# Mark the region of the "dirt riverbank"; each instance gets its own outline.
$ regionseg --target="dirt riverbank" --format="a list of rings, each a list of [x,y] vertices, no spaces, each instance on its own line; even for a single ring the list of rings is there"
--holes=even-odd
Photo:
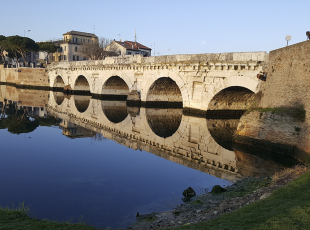
[[[198,196],[183,204],[179,205],[172,210],[159,213],[154,213],[137,217],[137,222],[128,228],[134,230],[157,229],[170,228],[188,224],[192,224],[217,218],[222,215],[233,211],[246,205],[267,197],[275,190],[286,185],[291,181],[308,171],[308,168],[301,165],[298,165],[294,167],[275,174],[271,178],[267,177],[263,178],[245,178],[226,188],[227,191],[219,194],[213,194],[209,193]]]

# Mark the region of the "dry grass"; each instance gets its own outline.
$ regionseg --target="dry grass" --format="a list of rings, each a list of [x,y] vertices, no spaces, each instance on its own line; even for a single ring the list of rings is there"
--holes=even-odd
[[[298,165],[293,166],[295,167],[285,169],[285,170],[276,173],[272,176],[272,180],[275,182],[283,181],[285,180],[290,181],[296,178],[305,173],[309,170],[308,168],[300,164]]]

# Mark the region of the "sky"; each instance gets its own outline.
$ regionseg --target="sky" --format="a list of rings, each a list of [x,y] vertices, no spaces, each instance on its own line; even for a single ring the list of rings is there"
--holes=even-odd
[[[134,41],[136,32],[138,42],[152,49],[152,54],[161,55],[234,52],[271,51],[286,46],[286,35],[292,35],[289,45],[301,42],[306,40],[306,31],[310,31],[309,14],[310,4],[309,0],[280,1],[270,0],[255,1],[251,0],[224,0],[220,1],[198,0],[177,1],[171,0],[158,0],[154,1],[144,0],[132,0],[128,1],[120,0],[115,1],[97,0],[75,0],[31,1],[17,0],[13,2],[5,0],[0,0],[1,9],[1,14],[0,35],[8,36],[17,35],[29,37],[37,42],[42,41],[62,38],[62,34],[72,30],[94,33],[99,37],[104,37],[109,39]],[[8,10],[14,7],[14,11]]]

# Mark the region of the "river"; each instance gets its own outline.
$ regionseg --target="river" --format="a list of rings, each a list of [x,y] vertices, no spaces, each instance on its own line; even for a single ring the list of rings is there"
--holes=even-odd
[[[241,178],[251,176],[267,176],[298,163],[294,159],[277,154],[259,150],[251,150],[232,144],[232,137],[238,125],[238,119],[209,119],[184,115],[181,108],[161,108],[127,107],[125,101],[111,101],[94,99],[90,96],[70,95],[48,91],[24,89],[19,89],[12,86],[1,85],[0,98],[1,115],[0,122],[1,154],[0,171],[1,179],[0,206],[16,207],[22,202],[30,208],[30,216],[42,219],[77,222],[81,220],[90,225],[100,228],[126,228],[135,221],[136,213],[143,214],[167,210],[183,202],[182,191],[191,186],[198,195],[210,191],[214,185],[226,186]]]

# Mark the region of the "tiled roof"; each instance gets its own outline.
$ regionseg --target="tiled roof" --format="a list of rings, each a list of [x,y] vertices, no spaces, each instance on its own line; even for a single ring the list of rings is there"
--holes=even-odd
[[[117,43],[127,49],[133,50],[146,49],[151,50],[151,49],[137,42],[127,41],[114,41]]]
[[[70,31],[62,35],[77,35],[89,37],[93,37],[97,38],[97,36],[95,34],[91,33],[82,32],[76,31]]]

